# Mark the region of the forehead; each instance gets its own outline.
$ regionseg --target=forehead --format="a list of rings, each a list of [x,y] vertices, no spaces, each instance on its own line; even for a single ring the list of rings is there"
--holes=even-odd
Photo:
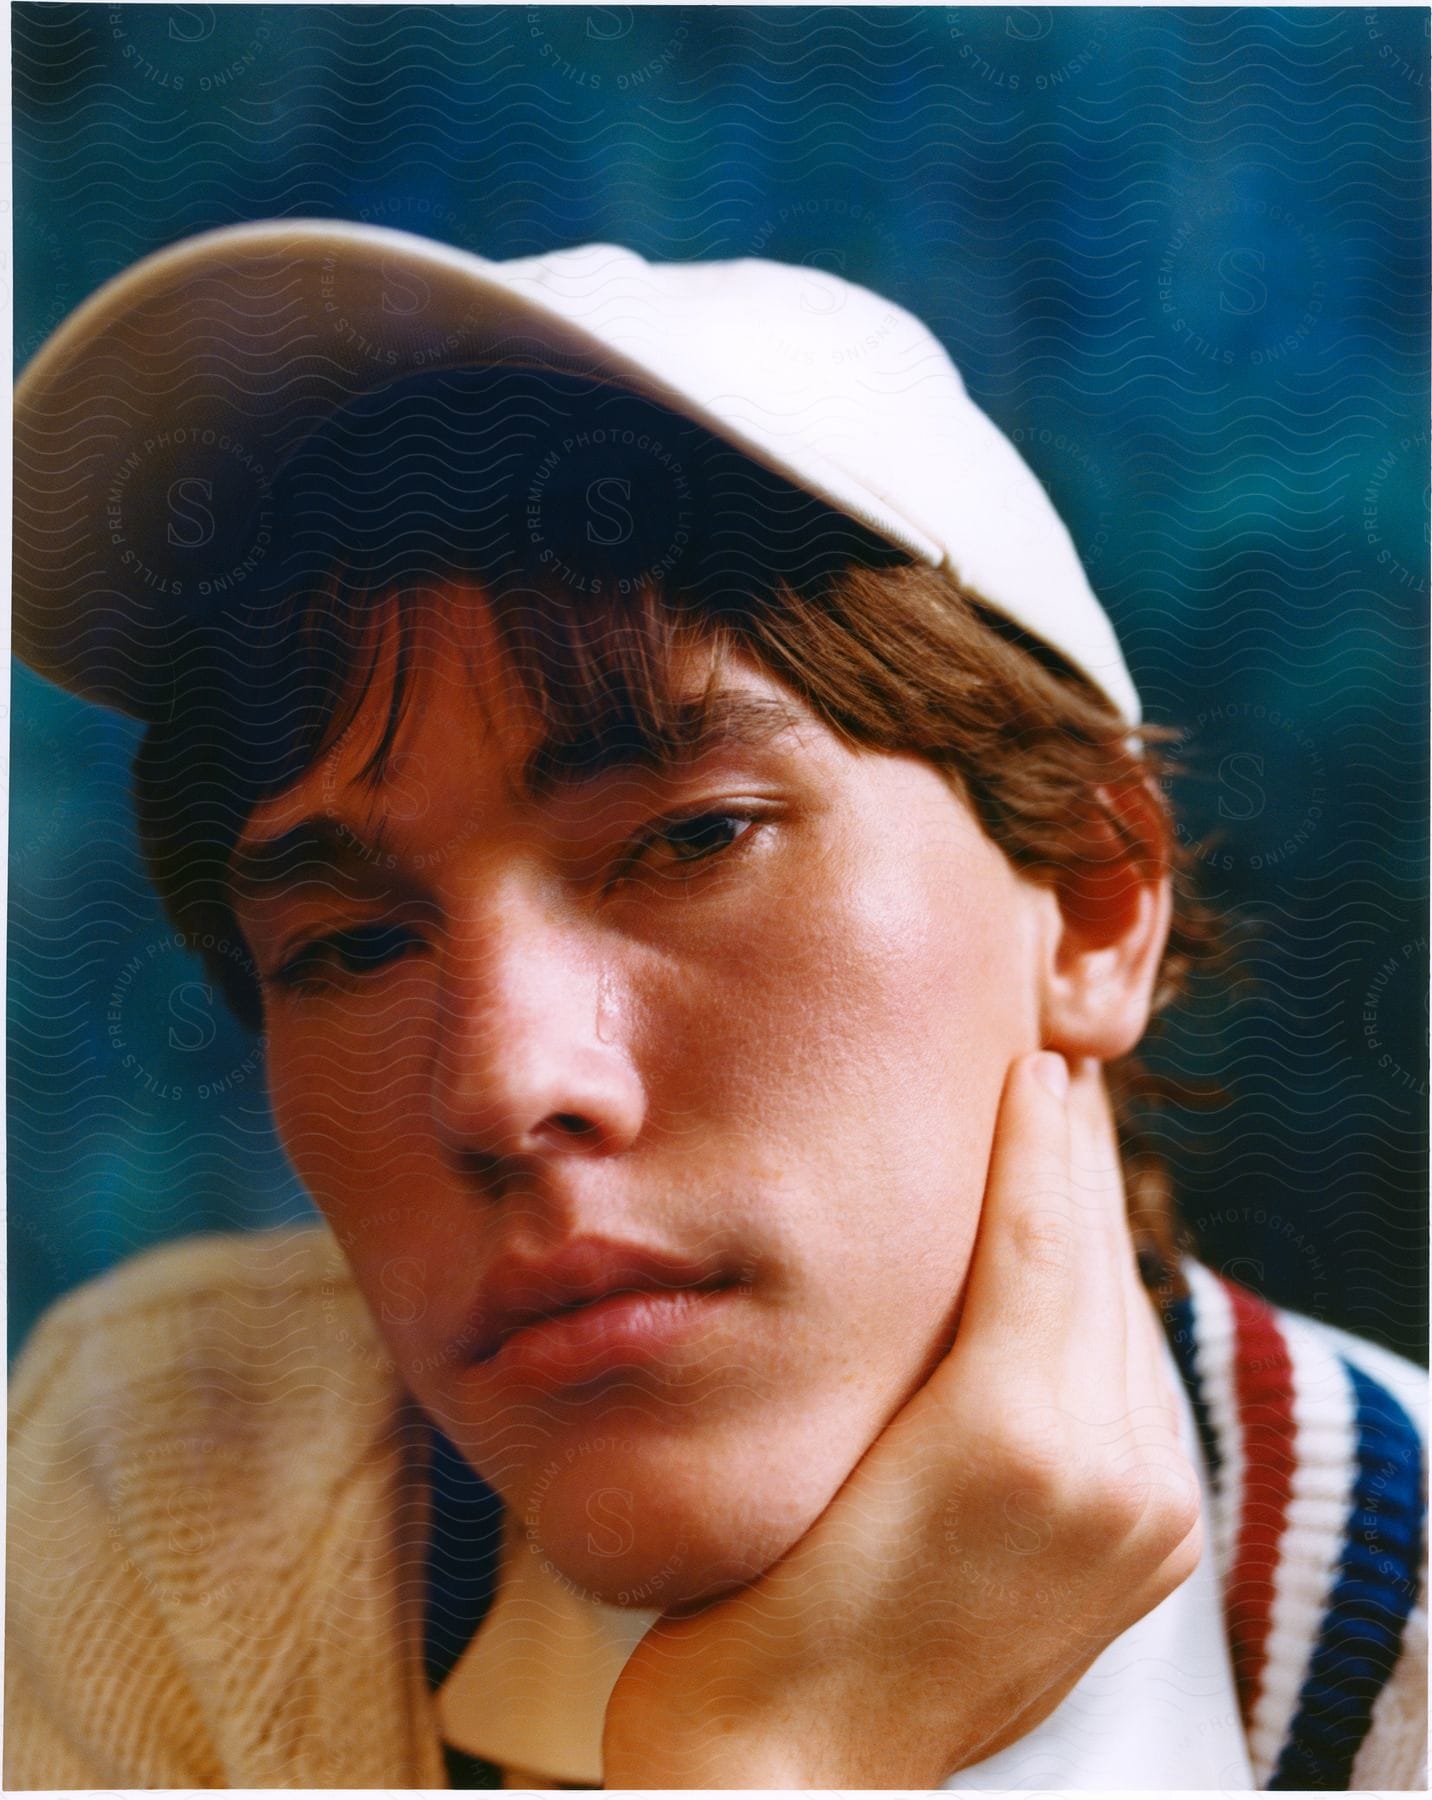
[[[618,643],[619,625],[596,646],[546,630],[551,611],[500,615],[477,592],[449,589],[403,614],[395,604],[375,611],[351,662],[330,730],[312,761],[289,785],[254,808],[239,846],[285,831],[302,817],[355,813],[374,818],[385,810],[385,790],[427,776],[444,781],[461,769],[463,781],[514,806],[531,807],[619,770],[663,775],[719,751],[761,748],[782,736],[824,735],[809,707],[738,645],[717,635],[680,634],[663,640],[628,620],[625,645]]]

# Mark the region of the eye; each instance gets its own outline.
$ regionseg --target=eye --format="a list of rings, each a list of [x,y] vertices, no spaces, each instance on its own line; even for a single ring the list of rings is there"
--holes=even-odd
[[[755,822],[750,817],[727,812],[708,812],[689,817],[670,820],[660,826],[653,842],[668,847],[674,861],[686,863],[699,861],[732,847]]]
[[[387,923],[348,929],[305,943],[269,977],[274,984],[296,991],[330,986],[343,976],[360,976],[394,962],[424,944],[422,937],[408,926]]]
[[[762,821],[755,814],[725,807],[661,820],[641,835],[617,871],[616,880],[644,876],[650,880],[680,880],[685,869],[712,861],[739,846]]]

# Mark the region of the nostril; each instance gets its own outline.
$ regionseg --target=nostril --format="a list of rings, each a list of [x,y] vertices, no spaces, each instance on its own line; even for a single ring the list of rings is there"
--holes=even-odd
[[[550,1115],[550,1124],[556,1129],[569,1136],[591,1138],[597,1135],[597,1127],[589,1120],[575,1113],[562,1112]]]
[[[502,1150],[485,1149],[474,1143],[453,1145],[448,1152],[452,1162],[468,1180],[495,1197],[531,1180],[532,1158],[565,1153],[600,1152],[614,1141],[600,1123],[583,1114],[571,1111],[547,1113],[538,1125]]]

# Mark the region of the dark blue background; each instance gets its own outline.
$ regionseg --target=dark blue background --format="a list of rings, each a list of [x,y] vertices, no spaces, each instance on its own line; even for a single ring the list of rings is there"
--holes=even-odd
[[[890,294],[927,319],[1061,506],[1122,635],[1151,718],[1187,725],[1198,777],[1182,785],[1190,835],[1223,834],[1202,856],[1207,892],[1249,925],[1243,984],[1200,992],[1174,1023],[1162,1061],[1228,1086],[1227,1106],[1168,1122],[1185,1214],[1207,1259],[1270,1295],[1425,1358],[1427,402],[1426,10],[119,7],[14,6],[17,367],[92,288],[143,254],[204,227],[280,214],[357,217],[446,238],[497,259],[598,238],[671,260],[759,255],[829,267]],[[172,941],[142,880],[124,793],[133,729],[15,672],[11,836],[10,1327],[15,1345],[51,1296],[150,1242],[192,1229],[270,1225],[308,1210],[271,1132],[258,1049],[205,996],[199,964]]]

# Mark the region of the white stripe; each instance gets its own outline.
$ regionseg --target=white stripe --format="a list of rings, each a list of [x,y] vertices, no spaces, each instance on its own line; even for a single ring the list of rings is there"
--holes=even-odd
[[[1289,1503],[1273,1573],[1273,1595],[1263,1677],[1250,1725],[1250,1752],[1260,1787],[1270,1779],[1291,1729],[1321,1623],[1327,1611],[1350,1514],[1356,1446],[1355,1396],[1341,1358],[1316,1329],[1277,1307],[1274,1316],[1287,1346],[1291,1367],[1293,1437]]]

